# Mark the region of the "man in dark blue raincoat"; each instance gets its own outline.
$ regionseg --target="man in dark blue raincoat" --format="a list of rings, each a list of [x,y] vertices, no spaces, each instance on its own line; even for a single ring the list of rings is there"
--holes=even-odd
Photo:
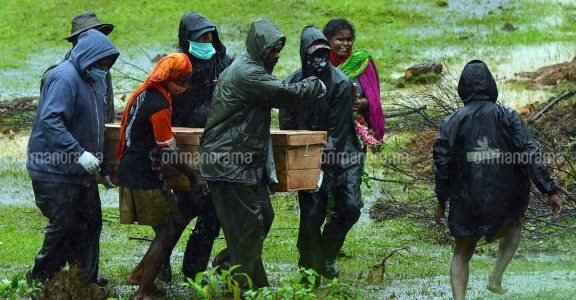
[[[99,240],[102,224],[100,197],[94,175],[100,171],[104,149],[104,127],[106,112],[105,96],[107,87],[105,77],[119,55],[119,53],[109,39],[99,31],[91,29],[79,35],[77,46],[72,49],[70,58],[57,66],[47,74],[41,93],[40,99],[28,146],[27,169],[32,182],[36,204],[43,214],[49,219],[42,248],[36,256],[35,263],[30,275],[33,279],[45,280],[64,267],[66,263],[78,265],[82,268],[87,282],[96,282],[98,273],[99,251]]]

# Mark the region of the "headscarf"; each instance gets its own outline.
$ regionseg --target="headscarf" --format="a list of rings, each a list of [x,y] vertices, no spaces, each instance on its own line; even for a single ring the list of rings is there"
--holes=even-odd
[[[374,137],[378,140],[382,140],[385,132],[385,117],[382,111],[379,81],[379,77],[375,66],[370,55],[364,50],[356,50],[342,63],[337,68],[342,71],[352,80],[357,78],[361,86],[369,106],[369,127],[374,131]],[[331,60],[332,56],[333,52],[331,52]]]
[[[367,51],[363,50],[354,51],[354,52],[351,56],[337,67],[346,74],[347,74],[350,79],[355,79],[365,71],[368,65],[370,58],[370,56]]]
[[[145,90],[151,88],[157,89],[164,97],[168,103],[172,103],[172,99],[169,92],[165,88],[162,83],[177,81],[188,75],[192,72],[192,65],[188,57],[185,53],[172,53],[160,59],[148,77],[135,91],[130,97],[123,113],[121,121],[120,132],[120,141],[117,156],[118,160],[121,159],[125,146],[125,131],[128,119],[130,109],[135,99]]]

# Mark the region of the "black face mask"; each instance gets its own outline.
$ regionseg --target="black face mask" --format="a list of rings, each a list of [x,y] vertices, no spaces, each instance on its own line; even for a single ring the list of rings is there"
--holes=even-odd
[[[316,51],[316,52],[306,57],[305,63],[307,70],[311,73],[316,76],[324,74],[328,70],[329,66],[329,52],[321,51]]]

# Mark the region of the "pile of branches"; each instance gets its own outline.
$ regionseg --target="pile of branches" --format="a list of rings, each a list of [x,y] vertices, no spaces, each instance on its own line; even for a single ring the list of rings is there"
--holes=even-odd
[[[437,202],[432,193],[434,182],[432,151],[433,142],[438,133],[443,120],[464,105],[457,94],[457,79],[448,71],[441,74],[441,80],[433,85],[416,87],[416,92],[410,95],[395,94],[391,98],[393,110],[414,112],[401,117],[387,119],[387,130],[389,134],[400,133],[412,136],[408,143],[389,138],[386,142],[395,154],[393,157],[385,157],[381,159],[384,178],[395,178],[395,180],[381,180],[376,174],[372,179],[400,183],[401,188],[400,193],[408,196],[408,205],[399,205],[398,199],[394,199],[388,192],[384,200],[374,204],[370,216],[381,220],[386,218],[400,216],[415,220],[431,222],[432,217],[431,213]],[[541,152],[554,153],[555,159],[547,162],[561,185],[576,181],[576,166],[572,164],[576,155],[576,151],[566,151],[566,141],[571,141],[570,137],[559,139],[555,133],[547,132],[542,124],[547,118],[543,118],[537,122],[530,122],[529,127],[541,146]],[[553,219],[553,215],[547,204],[547,198],[534,189],[531,194],[526,226],[531,236],[536,237],[551,229],[559,234],[568,230],[574,231],[576,227],[573,222],[558,222]],[[562,219],[574,219],[576,215],[575,204],[566,200],[566,211]],[[567,190],[573,194],[576,186],[568,184]],[[389,213],[382,213],[386,209]]]
[[[36,114],[36,108],[38,104],[38,97],[21,97],[8,101],[4,101],[0,102],[0,126],[3,132],[12,130],[17,132],[18,131],[31,128],[33,122]]]

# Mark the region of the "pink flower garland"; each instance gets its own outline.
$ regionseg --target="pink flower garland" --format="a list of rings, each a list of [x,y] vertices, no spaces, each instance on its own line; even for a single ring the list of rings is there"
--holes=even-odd
[[[355,122],[355,127],[358,137],[361,139],[362,143],[372,150],[374,154],[377,150],[375,146],[376,146],[378,142],[376,138],[371,134],[369,129],[364,125],[365,123],[363,116],[359,116]]]

